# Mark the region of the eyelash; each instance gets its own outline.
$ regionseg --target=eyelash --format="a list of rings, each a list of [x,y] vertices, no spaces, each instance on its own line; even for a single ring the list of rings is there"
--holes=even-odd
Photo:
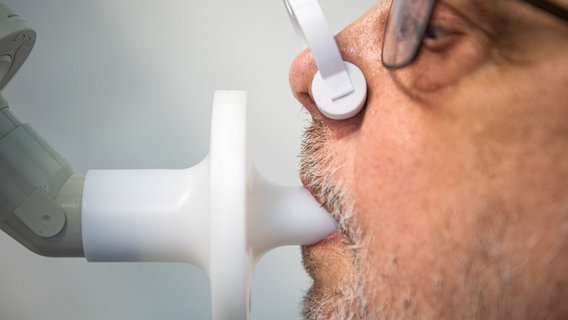
[[[458,40],[460,39],[460,36],[466,33],[465,22],[461,14],[450,6],[441,1],[439,1],[434,8],[423,35],[422,45],[428,49],[434,51],[439,51],[447,49]]]
[[[424,39],[427,40],[429,39],[438,40],[443,37],[449,35],[450,32],[445,28],[435,24],[431,23],[429,23],[426,28],[426,29],[424,33]]]
[[[445,48],[452,43],[452,39],[455,39],[452,36],[457,34],[456,30],[453,26],[453,22],[449,22],[448,17],[439,19],[435,16],[433,16],[427,26],[424,32],[423,41],[423,46],[431,50],[441,50]]]

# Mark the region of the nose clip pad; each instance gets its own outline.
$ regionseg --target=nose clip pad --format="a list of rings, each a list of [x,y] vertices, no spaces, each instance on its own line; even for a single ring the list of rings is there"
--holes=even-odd
[[[318,69],[312,81],[312,95],[320,112],[330,119],[339,120],[349,119],[360,112],[365,102],[367,94],[367,87],[364,75],[357,66],[349,62],[343,61],[336,42],[330,31],[320,6],[317,0],[284,0],[287,9],[295,29],[306,45],[310,48]]]

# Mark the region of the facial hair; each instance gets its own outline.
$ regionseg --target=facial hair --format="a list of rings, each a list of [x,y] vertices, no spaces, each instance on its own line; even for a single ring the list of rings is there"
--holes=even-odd
[[[362,236],[354,221],[353,208],[353,203],[350,199],[347,188],[344,188],[343,180],[337,176],[337,172],[343,168],[341,163],[336,162],[337,157],[326,148],[327,140],[325,125],[322,120],[314,120],[306,130],[303,139],[300,166],[300,174],[306,183],[306,187],[312,191],[314,195],[338,222],[340,228],[351,242],[345,246],[346,254],[352,256],[354,274],[345,274],[331,294],[322,288],[316,281],[305,297],[302,313],[305,318],[310,320],[329,319],[366,319],[366,300],[363,293],[361,277],[363,273],[359,272],[358,251]],[[303,247],[304,264],[306,269],[310,268],[309,249]],[[325,261],[329,264],[334,264],[336,261]]]
[[[522,224],[506,205],[504,200],[494,197],[485,200],[491,204],[474,212],[478,223],[473,230],[478,230],[461,242],[459,237],[443,233],[430,235],[451,248],[451,260],[433,260],[437,265],[428,265],[421,270],[422,283],[408,271],[408,260],[404,265],[396,250],[390,250],[375,260],[371,259],[378,252],[371,250],[371,243],[377,243],[368,232],[362,232],[357,217],[356,203],[341,176],[347,170],[339,155],[330,146],[328,130],[323,121],[314,120],[304,135],[301,156],[300,173],[307,187],[338,222],[341,229],[351,242],[346,248],[352,253],[354,271],[343,275],[332,292],[322,289],[323,285],[316,280],[304,299],[302,314],[308,320],[339,319],[407,319],[411,318],[430,319],[557,319],[566,317],[557,316],[559,301],[565,301],[564,292],[554,285],[557,279],[542,272],[536,273],[527,268],[533,262],[535,270],[549,270],[552,259],[540,260],[531,259],[531,252],[525,248],[527,239],[538,236],[530,225]],[[557,257],[561,247],[565,249],[565,242],[559,241],[546,256]],[[535,281],[523,288],[521,279],[528,274],[532,274]],[[325,268],[334,268],[333,264],[342,263],[333,258],[325,261]],[[312,267],[306,260],[310,248],[303,248],[305,269]],[[559,225],[563,233],[557,239],[566,239],[566,223]],[[430,303],[426,298],[436,298],[436,303]],[[538,283],[535,274],[544,276]]]

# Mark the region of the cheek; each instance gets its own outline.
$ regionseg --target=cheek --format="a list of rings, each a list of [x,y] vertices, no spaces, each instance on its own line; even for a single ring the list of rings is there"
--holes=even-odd
[[[397,234],[408,232],[408,228],[425,228],[443,218],[440,212],[445,208],[435,207],[443,203],[448,204],[447,198],[450,193],[459,191],[460,180],[463,172],[463,155],[458,144],[454,143],[457,139],[448,139],[448,136],[460,134],[446,127],[443,122],[438,121],[426,110],[407,104],[394,102],[386,104],[394,107],[382,110],[374,115],[370,114],[365,120],[360,131],[354,164],[354,197],[362,227],[368,231],[387,237],[385,228]]]
[[[400,116],[401,110],[383,110],[380,120],[376,121],[367,118],[365,124],[370,126],[364,126],[361,131],[355,163],[354,173],[357,184],[355,188],[357,203],[362,212],[367,215],[374,210],[373,215],[383,212],[382,208],[389,207],[393,210],[406,201],[402,200],[409,192],[420,178],[421,152],[422,137],[418,135],[414,121],[406,117]]]
[[[369,287],[374,288],[380,285],[397,294],[391,299],[396,299],[405,293],[400,290],[426,290],[423,295],[429,297],[428,289],[439,272],[454,262],[439,257],[447,257],[463,245],[472,234],[466,228],[467,223],[458,219],[454,211],[461,206],[467,207],[475,197],[471,197],[472,184],[462,182],[467,180],[465,152],[456,141],[460,133],[428,110],[400,101],[386,101],[385,106],[375,116],[367,114],[359,134],[353,173],[355,213],[359,225],[363,232],[361,264],[369,269],[371,274]],[[383,292],[372,298],[378,304],[383,297],[379,295],[388,293]]]

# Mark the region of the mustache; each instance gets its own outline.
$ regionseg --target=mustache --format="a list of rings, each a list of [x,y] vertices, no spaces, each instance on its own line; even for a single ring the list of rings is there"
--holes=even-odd
[[[346,222],[347,213],[352,211],[349,203],[346,189],[342,179],[338,177],[337,172],[343,168],[343,164],[337,161],[337,157],[329,148],[329,137],[327,132],[325,123],[321,120],[313,120],[310,126],[307,127],[303,135],[302,140],[300,156],[300,175],[306,186],[320,202],[325,209],[331,214],[333,218],[339,222],[341,228],[344,229]]]
[[[345,169],[345,164],[331,146],[334,142],[329,140],[329,132],[324,122],[320,120],[313,120],[310,126],[306,128],[302,140],[300,159],[300,174],[306,186],[322,204],[322,205],[338,223],[340,228],[348,239],[348,248],[353,251],[355,268],[359,269],[359,250],[363,243],[363,234],[355,216],[354,203],[349,195],[348,190],[340,173]],[[353,275],[352,287],[338,288],[342,293],[336,292],[338,299],[330,299],[317,296],[317,290],[306,296],[302,313],[306,319],[368,319],[366,300],[363,293],[362,281],[358,273]],[[331,309],[334,314],[328,314]]]

